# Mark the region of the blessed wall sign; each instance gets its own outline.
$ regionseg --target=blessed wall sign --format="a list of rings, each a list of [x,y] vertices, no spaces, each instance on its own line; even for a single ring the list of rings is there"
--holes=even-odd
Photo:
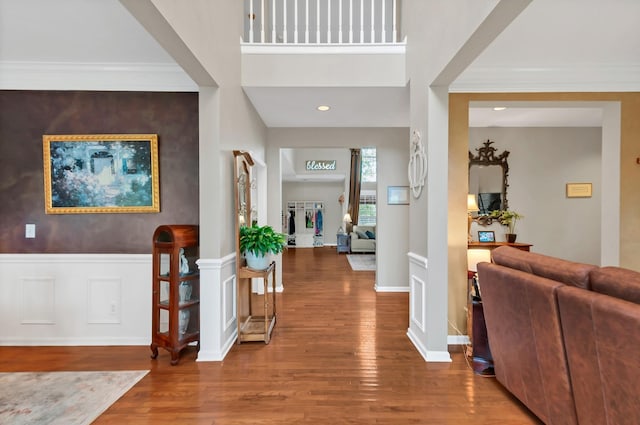
[[[336,170],[336,160],[307,160],[305,163],[305,167],[307,171],[321,171]]]

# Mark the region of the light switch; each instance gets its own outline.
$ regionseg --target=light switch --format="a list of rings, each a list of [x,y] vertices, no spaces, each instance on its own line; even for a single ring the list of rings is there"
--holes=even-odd
[[[26,224],[25,227],[25,238],[35,238],[35,234],[36,228],[35,224]]]

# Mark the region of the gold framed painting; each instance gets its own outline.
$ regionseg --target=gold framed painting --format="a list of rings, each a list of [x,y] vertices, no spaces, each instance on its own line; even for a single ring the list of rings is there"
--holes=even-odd
[[[158,157],[158,138],[156,134],[94,134],[92,135],[43,135],[43,146],[45,208],[46,214],[115,213],[156,213],[160,212]]]

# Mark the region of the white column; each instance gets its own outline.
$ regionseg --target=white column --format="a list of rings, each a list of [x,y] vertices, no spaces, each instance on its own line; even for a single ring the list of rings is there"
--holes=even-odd
[[[381,10],[381,38],[380,42],[382,43],[386,43],[386,0],[381,0],[382,9]]]
[[[298,0],[294,1],[294,43],[297,44],[298,42]]]
[[[392,42],[397,42],[397,27],[396,23],[397,19],[397,5],[396,0],[392,0],[393,9],[392,24],[392,29],[393,27],[392,34]]]
[[[353,0],[349,0],[349,44],[353,43]]]
[[[308,44],[309,42],[309,0],[305,0],[305,43]]]
[[[261,16],[261,30],[260,39],[261,43],[265,43],[265,7],[264,0],[261,0],[261,8],[260,12]]]
[[[342,43],[343,41],[343,15],[342,11],[343,5],[342,0],[339,0],[339,14],[338,21],[339,19],[338,32],[338,43]]]
[[[327,2],[327,43],[331,43],[331,0]]]
[[[375,43],[375,0],[371,0],[371,38],[370,43]]]
[[[277,42],[276,35],[276,0],[272,0],[272,37],[271,41],[272,43],[276,43]]]
[[[249,14],[248,19],[249,17],[249,40],[250,44],[255,42],[254,37],[254,1],[250,0],[249,9]]]
[[[285,0],[283,2],[283,43],[286,44],[288,43],[288,35],[287,28],[288,30],[287,15],[287,1]]]
[[[359,42],[364,44],[364,25],[363,27],[364,21],[364,7],[363,9],[364,4],[363,0],[361,0],[360,3],[360,38]]]
[[[429,266],[427,270],[428,282],[426,297],[426,334],[427,361],[451,361],[448,349],[448,210],[441,205],[448,205],[448,178],[437,179],[432,176],[448,176],[448,86],[428,87],[427,138],[428,177],[427,182],[427,247]]]
[[[600,256],[601,266],[620,266],[620,189],[621,171],[620,167],[621,149],[620,143],[621,131],[620,127],[621,117],[620,102],[607,102],[603,107],[602,141],[601,172],[601,239]]]
[[[316,31],[316,43],[320,43],[321,40],[320,35],[320,0],[316,0],[316,26],[317,24]]]

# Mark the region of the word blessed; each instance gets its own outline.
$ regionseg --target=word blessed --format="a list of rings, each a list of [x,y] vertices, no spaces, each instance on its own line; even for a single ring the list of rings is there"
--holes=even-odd
[[[336,170],[336,160],[307,160],[305,164],[306,164],[306,171],[317,171],[332,170]]]

